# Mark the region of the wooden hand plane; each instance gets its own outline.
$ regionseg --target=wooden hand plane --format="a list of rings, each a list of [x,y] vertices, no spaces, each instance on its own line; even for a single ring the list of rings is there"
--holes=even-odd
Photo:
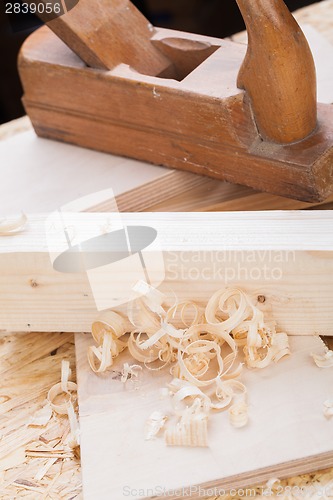
[[[129,0],[80,0],[74,8],[32,34],[24,44],[19,57],[19,69],[25,93],[23,102],[38,135],[120,155],[126,156],[173,168],[186,170],[284,196],[311,202],[324,200],[333,191],[333,106],[317,104],[315,65],[305,36],[282,0],[236,0],[246,23],[249,40],[248,47],[225,40],[153,27]]]

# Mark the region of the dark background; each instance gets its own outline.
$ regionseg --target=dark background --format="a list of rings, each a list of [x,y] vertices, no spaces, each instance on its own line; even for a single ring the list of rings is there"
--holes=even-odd
[[[131,0],[139,8],[154,25],[198,33],[223,38],[244,29],[244,25],[235,0]],[[39,24],[34,16],[23,15],[14,17],[10,24],[5,11],[5,0],[2,0],[0,6],[0,52],[1,56],[0,83],[0,123],[22,116],[24,112],[21,102],[22,91],[16,68],[16,62],[18,51],[24,40]],[[285,0],[286,4],[292,10],[314,3],[314,0]],[[92,7],[95,0],[91,0]]]

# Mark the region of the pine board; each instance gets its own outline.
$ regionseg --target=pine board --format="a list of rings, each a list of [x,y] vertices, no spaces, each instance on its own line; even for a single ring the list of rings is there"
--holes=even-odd
[[[209,449],[199,449],[166,447],[162,439],[145,442],[143,432],[145,421],[154,410],[170,411],[169,402],[159,398],[159,391],[170,379],[169,371],[151,374],[145,371],[140,390],[128,391],[111,374],[99,377],[92,373],[87,362],[86,351],[92,340],[91,336],[77,334],[75,339],[79,396],[84,499],[89,500],[104,500],[126,498],[127,487],[137,491],[132,497],[136,499],[157,498],[156,488],[163,487],[168,491],[199,485],[206,491],[211,488],[230,489],[267,481],[273,477],[281,478],[295,474],[301,474],[333,465],[333,423],[325,419],[322,412],[322,404],[332,393],[332,371],[318,369],[310,357],[310,352],[322,352],[322,340],[312,337],[295,337],[290,339],[292,354],[290,358],[264,370],[244,371],[243,380],[248,388],[250,411],[250,421],[248,426],[242,429],[230,428],[226,412],[213,415],[209,424]],[[130,361],[130,356],[125,352],[114,362],[113,371],[121,370],[124,362]],[[177,496],[170,494],[168,500],[176,500]]]
[[[267,307],[272,307],[280,327],[293,335],[313,334],[332,335],[333,313],[332,307],[333,295],[333,211],[289,212],[273,212],[183,213],[121,214],[124,226],[144,226],[156,229],[158,236],[154,243],[144,248],[142,253],[151,282],[167,293],[170,302],[174,301],[173,291],[179,299],[195,299],[204,303],[217,290],[225,286],[240,286],[254,295],[265,294]],[[15,236],[0,238],[0,299],[2,306],[0,313],[1,329],[9,331],[40,331],[44,332],[63,331],[71,332],[90,331],[91,324],[98,312],[94,299],[96,289],[86,273],[59,272],[52,267],[45,229],[45,216],[31,216],[25,230]],[[101,291],[103,306],[98,309],[116,307],[110,298],[123,294],[125,305],[132,287],[140,279],[146,279],[141,266],[131,266],[125,257],[109,269],[107,264],[98,268],[97,291]],[[104,228],[120,223],[117,215],[98,213],[77,214],[70,223],[81,238],[72,241],[72,245],[104,234]],[[56,231],[55,247],[51,249],[55,256],[68,249],[67,240]],[[102,275],[103,287],[98,281]]]

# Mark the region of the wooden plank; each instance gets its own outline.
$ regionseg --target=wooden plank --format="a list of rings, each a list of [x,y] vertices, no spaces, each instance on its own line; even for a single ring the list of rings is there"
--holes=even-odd
[[[158,248],[163,252],[165,278],[159,289],[166,291],[170,301],[174,301],[173,290],[180,298],[193,298],[194,292],[198,300],[204,301],[215,291],[224,286],[240,285],[253,294],[264,294],[267,298],[267,304],[272,306],[280,326],[291,334],[315,334],[332,335],[333,311],[331,306],[333,298],[333,211],[272,212],[253,212],[182,214],[122,214],[123,226],[145,226],[155,229],[158,235],[156,242],[142,251],[147,271],[130,268],[125,258],[112,271],[112,280],[106,273],[111,271],[105,266],[100,268],[114,288],[102,292],[102,298],[111,308],[110,298],[114,293],[127,294],[139,277],[144,280],[147,272],[152,280],[158,280],[163,269]],[[53,269],[46,240],[45,216],[31,216],[26,230],[14,236],[0,238],[0,325],[3,330],[22,331],[90,331],[90,326],[97,313],[93,284],[86,273],[59,272]],[[120,222],[117,214],[86,213],[75,216],[70,222],[82,242],[105,233],[105,229]],[[56,232],[57,242],[52,252],[57,254],[69,248],[64,236]],[[72,245],[79,241],[74,239]]]
[[[170,402],[159,398],[159,389],[165,386],[171,377],[168,368],[161,372],[144,371],[141,388],[137,390],[126,390],[120,381],[113,378],[113,373],[122,369],[124,362],[132,362],[130,357],[125,351],[115,362],[112,372],[102,377],[93,374],[88,365],[86,351],[92,340],[90,335],[76,334],[76,347],[81,436],[81,450],[83,473],[83,489],[85,500],[121,498],[130,490],[135,499],[157,498],[160,491],[179,491],[166,497],[172,500],[185,497],[192,486],[192,498],[200,498],[198,487],[201,487],[201,497],[222,495],[222,490],[242,488],[254,483],[259,484],[264,483],[273,477],[281,478],[295,474],[301,474],[333,465],[333,426],[323,415],[322,406],[332,389],[330,371],[317,369],[310,356],[311,351],[320,352],[324,349],[319,338],[295,337],[290,339],[292,354],[290,358],[263,370],[244,370],[243,380],[248,389],[250,409],[250,424],[242,429],[235,429],[230,426],[227,413],[214,413],[209,423],[209,445],[207,449],[167,448],[163,439],[144,441],[144,423],[153,411],[171,412]],[[97,452],[100,459],[96,460]]]
[[[202,178],[201,183],[193,187],[189,190],[185,190],[179,194],[167,198],[156,203],[151,198],[151,203],[146,199],[146,208],[143,200],[140,206],[144,211],[155,212],[182,212],[195,211],[199,212],[206,211],[236,211],[287,210],[296,210],[325,207],[331,201],[333,201],[333,196],[329,198],[321,204],[316,203],[314,204],[309,203],[259,192],[247,187],[214,180],[207,178]],[[137,197],[143,189],[139,187],[136,191]],[[125,198],[129,197],[127,193],[123,197]],[[122,199],[123,195],[119,197]]]
[[[51,211],[77,198],[102,190],[112,188],[116,196],[125,192],[162,178],[169,173],[167,169],[150,165],[145,163],[87,150],[53,141],[37,138],[33,131],[28,131],[0,142],[0,171],[2,179],[0,205],[0,218],[23,211],[30,213]]]

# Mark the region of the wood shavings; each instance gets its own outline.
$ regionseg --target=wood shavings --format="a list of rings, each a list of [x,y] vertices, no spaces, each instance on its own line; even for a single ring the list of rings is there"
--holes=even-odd
[[[16,234],[22,230],[26,224],[28,219],[26,215],[23,212],[22,215],[17,219],[13,221],[8,221],[4,220],[0,221],[0,236],[11,236]]]
[[[122,373],[121,376],[121,381],[122,383],[126,383],[129,379],[138,379],[139,375],[139,374],[142,370],[142,367],[139,365],[130,365],[126,362],[123,367]]]
[[[203,411],[208,414],[208,413],[211,408],[211,401],[209,397],[205,394],[198,388],[185,381],[178,379],[174,379],[169,386],[170,391],[173,396],[172,401],[175,414],[182,417],[184,413],[187,409],[188,405],[186,404],[189,399],[193,401],[194,397],[197,403],[200,401],[201,406]]]
[[[68,442],[69,446],[73,449],[79,447],[80,443],[80,429],[78,419],[72,402],[70,401],[67,412],[71,433],[70,431]]]
[[[76,392],[77,388],[76,384],[72,382],[68,382],[68,391],[64,392],[62,387],[62,383],[57,383],[50,389],[48,393],[47,398],[53,410],[60,415],[68,415],[68,407],[72,397],[71,392]],[[58,396],[64,395],[65,393],[68,397],[63,402],[59,403],[55,403]]]
[[[144,434],[145,440],[151,440],[155,438],[163,428],[166,422],[168,417],[162,413],[158,411],[154,411],[147,420],[145,425]]]
[[[167,443],[185,443],[189,446],[194,446],[195,438],[189,440],[190,430],[194,432],[196,428],[201,435],[198,446],[206,446],[207,421],[210,411],[219,411],[229,408],[229,417],[231,425],[240,428],[248,423],[248,408],[246,402],[246,387],[237,378],[241,376],[244,364],[239,359],[239,347],[243,348],[245,365],[249,368],[263,369],[273,362],[277,362],[290,354],[289,342],[287,334],[276,331],[276,326],[272,318],[267,318],[262,310],[256,296],[252,298],[242,290],[234,288],[217,291],[211,298],[204,309],[193,301],[176,302],[170,307],[166,306],[167,297],[147,283],[140,281],[133,288],[133,299],[128,307],[128,320],[132,326],[127,340],[122,340],[120,347],[117,343],[126,332],[126,321],[116,312],[108,311],[107,315],[93,324],[92,330],[94,339],[98,345],[89,348],[88,353],[89,364],[95,373],[103,373],[113,364],[113,360],[127,347],[133,358],[150,370],[159,371],[170,365],[170,372],[174,378],[169,387],[175,414],[180,420],[167,434]],[[123,369],[122,381],[127,382],[130,372],[130,366]],[[200,413],[196,406],[200,403]]]
[[[165,435],[165,441],[168,446],[206,447],[208,446],[208,416],[206,412],[202,411],[201,399],[196,399],[191,407],[184,411],[180,420],[176,425],[166,430]]]
[[[276,478],[271,478],[267,483],[266,485],[269,491],[270,490],[271,490],[274,486],[279,484],[281,483],[280,479]]]
[[[107,369],[111,367],[113,363],[113,359],[117,357],[127,346],[127,342],[119,340],[126,332],[126,324],[123,318],[119,314],[112,311],[108,311],[103,313],[99,319],[92,324],[92,334],[95,341],[98,345],[98,347],[94,346],[89,347],[88,352],[88,359],[91,369],[96,373],[104,373]],[[98,367],[96,361],[100,362]]]
[[[333,367],[333,351],[327,349],[326,353],[322,355],[314,354],[312,354],[312,356],[316,365],[321,368],[329,368]]]
[[[232,426],[237,428],[241,428],[247,425],[248,421],[248,407],[245,401],[239,401],[232,405],[229,410],[229,419]]]
[[[333,366],[333,351],[328,349],[326,346],[326,351],[325,353],[320,355],[312,353],[311,355],[317,367],[322,368],[332,368]],[[326,400],[323,405],[323,413],[326,418],[329,419],[333,416],[333,399],[329,399],[331,400]]]
[[[111,333],[107,332],[103,335],[102,346],[97,347],[95,346],[90,346],[88,350],[88,358],[89,364],[92,370],[96,373],[101,373],[105,372],[108,368],[112,366],[113,362],[112,357],[111,350],[113,338]],[[98,360],[100,364],[97,367],[96,360]]]
[[[286,356],[290,356],[290,349],[288,337],[286,333],[275,333],[272,338],[271,344],[273,352],[273,359],[276,363]]]
[[[77,393],[77,384],[68,380],[71,373],[69,362],[63,359],[61,369],[61,382],[54,385],[48,392],[47,398],[53,411],[60,415],[67,415],[70,427],[70,433],[68,442],[72,449],[80,445],[80,434],[78,421],[75,413],[74,406],[77,400],[76,391]],[[57,396],[66,395],[65,401],[60,402],[56,402]],[[75,393],[74,397],[72,393]]]
[[[153,313],[161,314],[165,313],[163,308],[162,305],[165,300],[165,295],[158,291],[158,290],[147,283],[141,280],[135,284],[132,291],[140,296],[143,296],[142,300],[149,308]]]
[[[61,387],[63,392],[65,393],[69,393],[69,389],[68,384],[71,373],[70,364],[68,360],[63,360],[61,366]]]
[[[329,400],[327,400],[325,401],[323,407],[324,405],[323,411],[324,415],[326,418],[330,418],[333,417],[333,399]]]

